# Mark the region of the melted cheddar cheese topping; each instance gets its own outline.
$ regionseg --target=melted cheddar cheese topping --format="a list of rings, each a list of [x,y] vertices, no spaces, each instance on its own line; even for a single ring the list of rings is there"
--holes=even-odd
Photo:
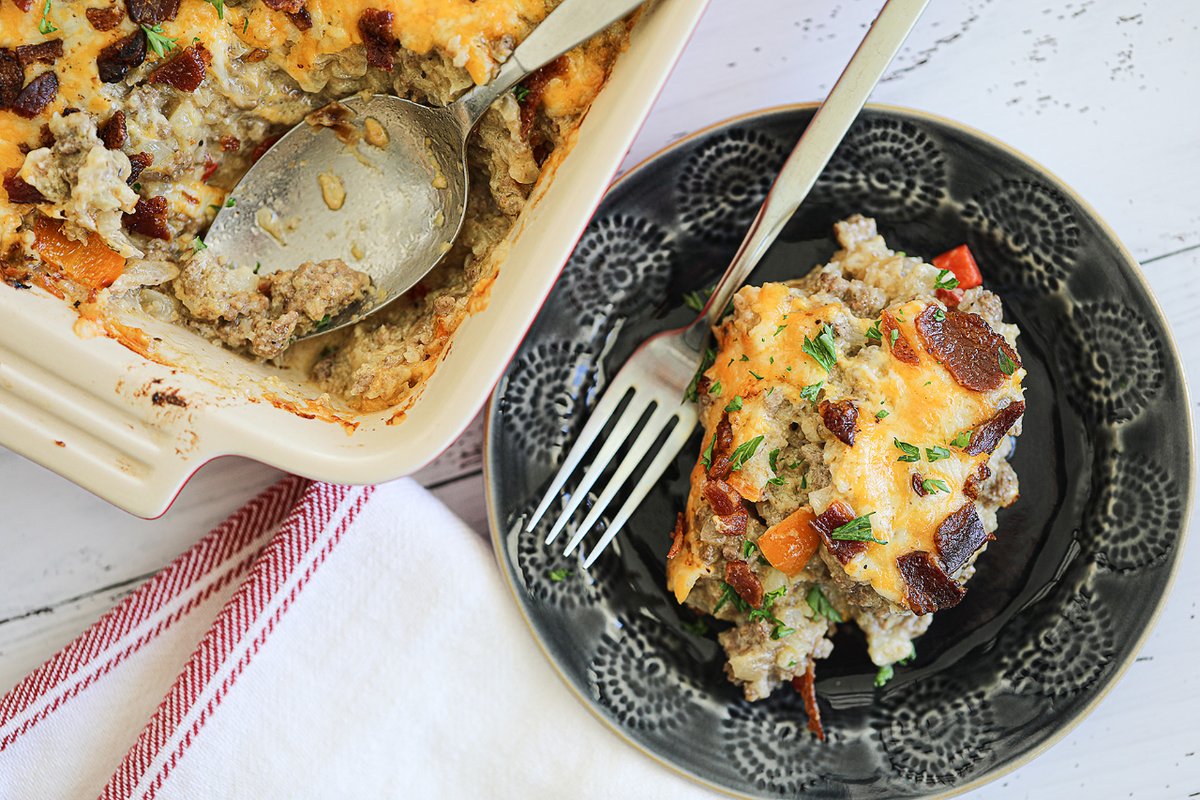
[[[769,451],[787,446],[791,419],[802,418],[801,425],[822,426],[814,407],[815,384],[820,383],[820,400],[851,400],[858,410],[857,431],[851,447],[822,429],[816,434],[825,439],[824,460],[833,484],[809,496],[815,513],[820,514],[836,499],[848,504],[858,517],[870,513],[873,535],[888,544],[867,543],[865,550],[843,566],[847,575],[900,606],[904,604],[906,586],[895,559],[918,549],[936,554],[935,533],[942,520],[972,500],[963,493],[966,481],[989,455],[969,455],[951,442],[990,419],[1001,408],[1022,398],[1023,369],[1017,368],[995,391],[975,392],[960,386],[923,344],[913,323],[931,301],[914,300],[889,307],[899,334],[915,349],[920,362],[912,366],[894,356],[888,332],[877,341],[864,338],[875,320],[858,318],[841,301],[817,299],[778,283],[741,291],[746,305],[721,327],[716,360],[706,373],[711,388],[703,420],[707,437],[711,437],[723,414],[728,414],[736,447],[762,435],[754,455],[727,480],[746,500],[759,501],[771,490]],[[830,372],[805,350],[805,341],[814,342],[826,324],[834,326],[837,360]],[[675,592],[684,596],[701,573],[672,576]],[[919,461],[900,461],[906,454],[897,441],[918,448]],[[922,497],[914,489],[914,474],[932,489]],[[741,409],[725,411],[735,394],[741,398]],[[693,487],[703,482],[703,475],[694,475]],[[811,441],[815,432],[804,428]]]

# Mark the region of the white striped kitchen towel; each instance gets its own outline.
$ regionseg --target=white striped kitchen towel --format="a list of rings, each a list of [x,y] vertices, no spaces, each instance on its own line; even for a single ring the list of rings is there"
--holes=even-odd
[[[200,798],[617,798],[710,796],[702,790],[640,755],[588,714],[545,661],[504,587],[487,544],[411,480],[372,487],[332,486],[292,477],[267,490],[152,578],[0,699],[0,800]]]

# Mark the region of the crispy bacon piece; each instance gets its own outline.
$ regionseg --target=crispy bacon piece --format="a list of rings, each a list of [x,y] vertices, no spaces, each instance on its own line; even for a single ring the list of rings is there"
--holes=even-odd
[[[17,176],[17,169],[9,170],[3,181],[3,186],[7,194],[9,202],[30,204],[46,202],[38,189]]]
[[[13,112],[22,117],[30,119],[45,110],[53,100],[58,91],[59,83],[56,75],[52,72],[44,72],[31,80],[20,92],[12,105]]]
[[[801,696],[808,719],[808,729],[817,736],[818,740],[825,741],[826,737],[824,733],[815,691],[815,663],[811,658],[803,675],[793,677],[792,682],[793,687]]]
[[[935,293],[937,299],[943,302],[949,309],[956,309],[960,304],[964,295],[964,290],[959,288],[949,290],[945,289],[937,289]]]
[[[22,12],[28,12],[32,6],[32,0],[13,0],[15,6],[19,8]]]
[[[923,480],[920,474],[913,472],[911,479],[911,484],[914,491],[919,497],[925,497],[927,493],[923,485]]]
[[[667,554],[667,559],[673,558],[681,551],[684,538],[684,515],[680,512],[677,516],[674,528],[671,533],[672,543]]]
[[[941,609],[952,607],[958,604],[965,594],[965,590],[949,577],[931,554],[926,551],[917,550],[897,558],[897,567],[907,586],[906,599],[913,612],[919,615],[929,614]]]
[[[916,319],[916,329],[926,349],[944,365],[956,382],[965,388],[978,392],[990,391],[998,388],[1009,378],[1001,368],[1000,356],[1002,352],[1019,368],[1020,362],[1016,352],[979,315],[951,310],[942,312],[938,306],[930,304]]]
[[[18,58],[14,52],[7,48],[0,48],[0,109],[10,107],[19,94],[24,84],[24,71]]]
[[[849,446],[853,446],[857,429],[858,411],[852,400],[846,399],[833,404],[824,400],[819,404],[818,408],[826,428],[838,439]]]
[[[286,12],[286,14],[298,30],[302,32],[310,30],[313,24],[311,14],[303,5],[297,12]]]
[[[15,50],[18,60],[23,68],[32,64],[37,63],[52,64],[63,55],[63,43],[61,39],[52,39],[37,44],[18,46]]]
[[[257,63],[266,59],[269,55],[269,51],[261,48],[255,48],[245,55],[242,60],[247,63]]]
[[[717,530],[724,535],[741,537],[746,533],[749,514],[743,503],[740,494],[722,479],[710,479],[705,482],[702,492],[705,498],[713,509]]]
[[[291,13],[295,13],[304,8],[304,0],[263,0],[263,4],[274,10]]]
[[[741,497],[730,485],[723,480],[717,479],[707,479],[704,484],[702,492],[716,516],[728,516],[737,512],[741,505]]]
[[[211,63],[212,56],[202,44],[198,43],[187,47],[177,56],[160,64],[149,74],[148,83],[155,84],[165,84],[181,91],[191,93],[197,89],[205,76],[207,66]]]
[[[147,44],[144,31],[140,29],[102,49],[97,58],[98,75],[103,83],[118,83],[125,79],[129,72],[144,63],[147,52]]]
[[[764,588],[748,563],[744,561],[727,561],[725,569],[725,582],[731,586],[741,599],[754,608],[761,608],[764,596]]]
[[[918,365],[920,361],[918,353],[900,328],[894,315],[890,312],[885,310],[881,316],[881,330],[883,340],[889,343],[892,355],[898,360],[909,365]],[[896,339],[892,340],[892,331],[896,331]]]
[[[140,198],[137,202],[134,212],[123,216],[123,227],[133,233],[144,235],[148,237],[166,240],[170,240],[170,231],[167,225],[167,198],[160,196],[148,198]]]
[[[812,524],[819,534],[826,548],[844,565],[866,549],[867,542],[839,540],[831,538],[832,532],[837,528],[853,520],[855,515],[852,509],[842,501],[834,501],[823,513],[816,517]]]
[[[965,451],[969,455],[978,455],[993,452],[1013,425],[1022,417],[1025,411],[1025,403],[1021,401],[1014,401],[1000,410],[988,420],[974,430]]]
[[[117,110],[99,127],[98,134],[107,149],[114,150],[123,147],[127,140],[127,131],[126,118],[123,111]]]
[[[105,32],[117,27],[120,23],[124,15],[119,7],[114,5],[108,8],[89,8],[85,10],[85,16],[94,29],[98,31]]]
[[[935,533],[935,543],[941,565],[946,572],[951,574],[958,570],[990,537],[985,531],[974,502],[969,502],[948,516],[938,527]]]
[[[135,183],[145,169],[153,163],[154,158],[152,153],[147,152],[133,153],[129,157],[131,165],[131,173],[126,183],[131,186]]]
[[[358,27],[364,41],[368,65],[390,71],[394,68],[393,50],[396,46],[396,40],[392,30],[394,15],[391,11],[369,8],[363,11],[358,21]]]
[[[235,152],[240,150],[241,144],[240,139],[234,136],[228,135],[224,135],[220,137],[220,144],[222,151],[229,152]]]
[[[981,462],[973,473],[965,480],[963,489],[964,495],[973,500],[978,498],[980,488],[981,484],[990,477],[991,471],[986,462]]]
[[[710,478],[721,480],[727,479],[731,473],[731,456],[734,448],[733,443],[734,437],[727,413],[725,413],[718,424],[715,433],[715,438],[711,452],[710,466],[708,472]]]
[[[527,90],[521,103],[521,131],[523,136],[528,139],[532,131],[537,112],[541,108],[543,94],[549,82],[565,73],[569,62],[565,56],[560,56],[537,70],[525,79],[520,85]]]
[[[135,23],[148,25],[152,26],[166,20],[171,20],[176,17],[180,4],[180,0],[126,0],[129,18]]]

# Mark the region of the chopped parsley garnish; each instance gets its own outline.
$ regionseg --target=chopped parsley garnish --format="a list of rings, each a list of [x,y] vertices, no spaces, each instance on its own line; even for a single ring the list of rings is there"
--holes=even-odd
[[[558,568],[549,571],[548,576],[552,582],[561,582],[568,578],[572,570],[565,568]]]
[[[899,337],[900,333],[899,329],[893,328],[890,332],[890,345],[894,347]]]
[[[755,552],[758,549],[756,543],[747,539],[743,542],[742,551],[743,560],[744,559],[748,560]]]
[[[518,103],[524,103],[530,93],[530,89],[522,84],[518,84],[513,90],[513,93]]]
[[[207,249],[207,246],[204,242],[201,237],[198,236],[193,239],[192,243],[192,247],[195,252],[198,252]]]
[[[176,39],[166,36],[162,28],[161,24],[157,24],[152,27],[144,24],[140,25],[146,36],[147,44],[160,58],[166,56],[166,54],[177,47],[177,43]]]
[[[916,653],[915,644],[910,643],[910,654],[896,663],[901,666],[906,666],[916,659]]]
[[[726,406],[724,410],[728,413],[739,411],[743,408],[743,398],[739,395],[735,395]]]
[[[808,487],[807,475],[807,471],[802,475],[801,482],[801,489],[805,491]]]
[[[809,606],[818,617],[823,617],[836,623],[840,623],[844,621],[841,615],[832,605],[819,586],[813,584],[808,593],[806,599]]]
[[[803,387],[800,393],[802,398],[815,403],[822,387],[825,381],[821,381]]]
[[[746,354],[742,354],[742,355],[739,360],[743,362],[746,362],[750,360],[748,356]]]
[[[52,0],[45,0],[41,18],[38,24],[38,31],[44,35],[47,35],[58,31],[58,28],[53,25],[48,18],[51,8]]]
[[[874,679],[874,687],[880,688],[887,684],[894,676],[894,669],[892,665],[886,665],[879,668]]]
[[[248,28],[249,20],[248,14],[244,19],[243,29],[242,33],[245,34]]]
[[[711,467],[711,460],[716,438],[716,434],[715,431],[708,445],[702,454],[701,460],[704,465],[706,470]]]
[[[902,451],[903,455],[898,457],[897,461],[902,462],[916,462],[920,460],[920,452],[919,448],[911,444],[899,440],[895,437],[893,441],[894,446]]]
[[[317,323],[314,330],[318,332],[322,331],[328,328],[331,324],[332,319],[330,314],[326,314]]]
[[[733,452],[731,456],[731,471],[737,471],[754,455],[757,449],[764,439],[764,435],[759,435],[738,446]]]
[[[783,485],[785,482],[784,478],[780,475],[777,463],[779,453],[779,449],[774,449],[769,452],[768,457],[769,465],[775,476],[769,479],[766,483],[774,485]]]
[[[708,393],[715,396],[720,396],[722,389],[720,381],[718,380],[711,386]]]
[[[882,336],[880,328],[881,320],[877,320],[866,330],[866,338],[870,340],[882,341]]]
[[[768,390],[765,396],[765,397],[769,397],[773,392],[775,388],[776,387],[772,386]]]
[[[1017,367],[1013,361],[1001,347],[998,351],[998,359],[1000,367],[1003,373],[1011,376]]]
[[[713,348],[707,348],[704,352],[699,366],[691,381],[685,390],[683,399],[694,402],[698,400],[698,384],[704,373],[715,361],[716,353]]]
[[[787,328],[787,324],[780,324],[777,328],[772,336],[778,336],[781,332]]]
[[[964,448],[969,445],[972,432],[968,430],[959,433],[950,443],[953,447]]]
[[[747,613],[754,609],[739,596],[731,585],[722,581],[721,584],[723,588],[722,594],[718,601],[714,606],[712,614],[715,616],[726,603],[732,602],[737,609]]]
[[[838,540],[851,541],[874,542],[878,544],[887,544],[887,542],[876,538],[872,530],[870,518],[875,512],[870,512],[835,528],[830,534],[830,538]]]
[[[261,268],[261,262],[256,262],[256,264],[253,270],[254,275],[255,274],[259,274],[259,272]]]
[[[810,356],[829,373],[838,358],[831,325],[825,324],[814,342],[806,336],[801,349]]]
[[[224,207],[231,208],[236,206],[236,198],[231,197],[227,199]]]
[[[708,631],[707,621],[703,618],[690,622],[686,622],[682,624],[682,628],[687,632],[698,637],[702,637],[706,635]]]
[[[218,19],[223,20],[224,18],[225,4],[225,0],[203,0],[215,8],[218,14]]]
[[[927,459],[930,463],[934,463],[939,460],[951,457],[950,451],[946,448],[938,446],[926,447],[926,455]]]
[[[886,409],[882,409],[876,413],[874,417],[878,420],[882,420],[891,414]]]
[[[922,480],[922,486],[926,493],[933,494],[938,492],[949,493],[950,489],[944,480],[931,478]]]
[[[945,313],[942,309],[938,308],[934,312],[933,316],[935,320],[939,321],[944,321],[946,317]]]
[[[765,376],[762,376],[756,373],[752,370],[748,370],[752,376],[758,380],[763,380]]]
[[[774,641],[790,635],[795,632],[795,629],[782,624],[781,622],[777,622],[771,633],[771,637]]]
[[[954,277],[950,270],[944,269],[940,269],[934,284],[935,289],[951,290],[956,288],[960,285],[958,279]]]

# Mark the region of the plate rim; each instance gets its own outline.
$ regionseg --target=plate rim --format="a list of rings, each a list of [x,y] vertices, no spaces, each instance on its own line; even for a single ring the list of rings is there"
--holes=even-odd
[[[1103,687],[1036,746],[964,784],[928,796],[940,800],[959,796],[996,781],[1039,758],[1077,728],[1125,677],[1160,618],[1175,585],[1194,510],[1196,482],[1195,457],[1195,436],[1191,390],[1172,328],[1138,261],[1099,212],[1061,177],[1030,156],[979,129],[938,113],[895,104],[873,102],[865,104],[863,111],[877,111],[938,124],[985,142],[1030,167],[1076,204],[1088,215],[1121,255],[1128,274],[1136,281],[1165,333],[1167,359],[1180,377],[1184,409],[1183,418],[1190,435],[1186,439],[1183,456],[1187,467],[1184,504],[1178,534],[1163,590],[1156,599],[1149,619],[1134,638],[1134,644]],[[732,798],[755,800],[752,796],[710,781],[671,762],[639,743],[600,711],[571,680],[551,654],[530,617],[502,557],[504,545],[493,493],[492,459],[496,450],[492,436],[502,379],[495,386],[484,409],[482,468],[486,514],[493,552],[503,580],[535,643],[559,678],[591,714],[627,744],[660,765],[694,783]],[[710,132],[748,120],[789,112],[817,109],[820,102],[784,103],[737,114],[701,127],[647,155],[618,176],[605,191],[605,196],[654,162]]]

